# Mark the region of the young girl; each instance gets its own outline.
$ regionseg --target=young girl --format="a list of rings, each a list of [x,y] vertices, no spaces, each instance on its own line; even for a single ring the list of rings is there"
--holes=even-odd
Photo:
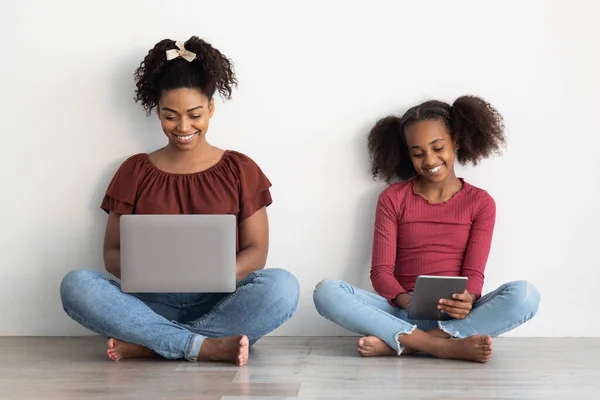
[[[83,326],[109,338],[107,353],[114,360],[135,357],[161,356],[168,359],[219,360],[244,365],[248,359],[250,345],[288,320],[296,310],[299,294],[299,284],[292,274],[280,269],[264,269],[268,251],[268,223],[266,207],[271,204],[270,183],[261,170],[248,156],[232,150],[223,150],[209,144],[206,139],[209,122],[215,111],[214,95],[216,91],[228,99],[237,82],[231,62],[208,43],[195,36],[184,43],[164,39],[152,48],[135,73],[137,87],[135,100],[140,102],[148,115],[155,109],[168,143],[162,148],[150,154],[137,154],[127,159],[119,168],[107,189],[101,208],[108,213],[104,246],[105,266],[110,275],[87,269],[72,271],[64,277],[60,290],[63,307],[68,315]],[[120,253],[119,222],[120,214],[234,214],[238,222],[237,255],[236,259],[237,289],[233,294],[187,293],[130,295],[120,291]]]
[[[371,280],[377,295],[336,280],[325,280],[318,284],[314,293],[315,306],[322,316],[351,331],[366,336],[358,339],[358,353],[363,356],[401,355],[424,351],[437,357],[487,362],[492,354],[492,338],[513,329],[532,318],[537,313],[540,296],[535,287],[527,281],[510,282],[481,297],[484,275],[495,223],[495,202],[489,194],[456,176],[454,170],[455,158],[462,164],[469,162],[474,164],[500,150],[505,141],[503,119],[494,108],[478,97],[459,97],[452,105],[439,101],[429,101],[409,109],[402,118],[391,116],[379,120],[369,135],[368,146],[371,157],[373,176],[382,178],[388,183],[396,177],[402,181],[390,185],[380,196],[377,204],[372,259]],[[441,299],[437,308],[452,318],[447,321],[411,321],[406,317],[416,279],[419,275],[468,276],[467,291],[450,299]]]

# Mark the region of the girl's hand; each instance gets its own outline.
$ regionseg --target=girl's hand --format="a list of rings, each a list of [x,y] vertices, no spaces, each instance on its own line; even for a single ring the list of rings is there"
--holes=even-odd
[[[447,314],[451,317],[457,319],[463,319],[467,317],[471,310],[472,306],[475,301],[475,296],[471,294],[466,290],[462,293],[454,294],[452,299],[440,299],[438,307],[439,310]]]
[[[395,299],[396,304],[397,304],[402,308],[408,311],[410,307],[412,296],[408,293],[405,292],[398,295]]]

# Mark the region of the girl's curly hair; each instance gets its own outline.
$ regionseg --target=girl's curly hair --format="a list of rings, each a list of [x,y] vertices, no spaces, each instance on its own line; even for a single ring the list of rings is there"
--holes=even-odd
[[[506,141],[503,118],[497,110],[484,100],[475,96],[463,96],[456,99],[452,105],[436,100],[428,101],[411,108],[400,118],[396,116],[384,117],[377,122],[368,135],[368,147],[371,163],[371,171],[374,178],[379,178],[389,182],[396,177],[406,181],[417,175],[412,163],[406,144],[404,129],[411,124],[423,120],[440,120],[447,128],[452,138],[458,143],[457,160],[463,165],[469,163],[476,165],[483,159],[487,158],[495,153],[500,154],[502,148]]]

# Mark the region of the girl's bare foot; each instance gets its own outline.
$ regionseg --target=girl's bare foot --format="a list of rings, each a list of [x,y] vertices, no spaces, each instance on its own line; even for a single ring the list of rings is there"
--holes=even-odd
[[[376,336],[368,336],[362,337],[358,340],[358,352],[361,356],[365,357],[382,356],[398,356],[397,351],[391,348],[384,342]],[[401,355],[415,354],[416,350],[405,347]]]
[[[462,339],[444,339],[440,340],[438,352],[437,350],[434,355],[441,358],[456,359],[485,363],[491,358],[493,350],[493,342],[491,336],[479,335],[475,335],[470,337]]]
[[[376,336],[367,336],[365,337],[361,337],[358,341],[358,352],[361,356],[365,357],[384,356],[390,356],[397,355],[397,352]]]
[[[239,366],[243,366],[247,363],[249,356],[249,341],[246,335],[239,335],[222,338],[206,338],[203,343],[199,355],[198,360],[203,361],[222,361],[235,363]]]
[[[107,353],[110,358],[114,361],[118,361],[122,359],[131,358],[144,358],[157,357],[157,354],[151,350],[142,346],[132,344],[115,339],[111,338],[107,344]]]

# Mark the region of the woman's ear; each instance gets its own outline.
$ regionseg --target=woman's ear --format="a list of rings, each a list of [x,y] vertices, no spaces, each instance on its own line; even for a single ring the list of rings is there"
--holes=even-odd
[[[214,97],[209,100],[209,106],[208,104],[209,110],[209,118],[212,118],[214,114],[215,110],[215,104]]]

